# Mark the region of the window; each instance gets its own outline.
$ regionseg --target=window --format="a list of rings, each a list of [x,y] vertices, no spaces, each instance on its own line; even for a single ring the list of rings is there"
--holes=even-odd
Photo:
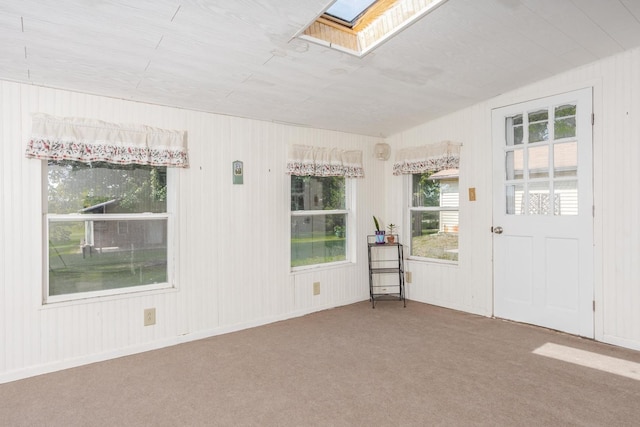
[[[167,208],[168,184],[167,168],[163,166],[122,165],[99,162],[89,163],[49,160],[47,164],[47,204],[46,221],[48,256],[45,301],[50,302],[165,287],[169,286],[171,274],[170,238],[171,218]]]
[[[505,148],[505,176],[506,214],[511,215],[538,215],[569,216],[578,215],[578,139],[576,123],[577,103],[568,103],[506,117],[505,124],[506,143]]]
[[[348,197],[345,176],[299,176],[291,175],[291,267],[298,267],[344,261],[348,259],[347,252],[347,233],[349,221]]]
[[[383,1],[371,0],[336,0],[323,14],[306,26],[299,36],[303,39],[334,49],[360,57],[364,56],[381,44],[446,2],[448,0],[387,0]]]
[[[346,26],[352,27],[359,17],[361,17],[377,0],[352,0],[350,1],[338,0],[326,10],[325,15],[336,20]]]
[[[458,169],[447,169],[436,173],[430,172],[411,175],[411,203],[410,207],[411,251],[411,256],[415,257],[453,261],[458,261],[459,206]]]

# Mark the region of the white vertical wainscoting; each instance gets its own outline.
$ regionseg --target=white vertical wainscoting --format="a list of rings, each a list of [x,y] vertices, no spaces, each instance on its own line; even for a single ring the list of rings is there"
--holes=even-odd
[[[356,263],[292,274],[289,265],[290,216],[289,176],[284,173],[289,144],[305,144],[363,150],[366,178],[357,180],[357,243],[364,242],[369,229],[360,225],[371,217],[374,204],[384,205],[384,194],[373,191],[384,184],[380,164],[373,161],[373,146],[382,139],[184,110],[0,81],[0,151],[0,228],[0,383],[37,374],[263,324],[366,299],[368,295],[365,245],[356,248]],[[177,256],[174,290],[143,293],[42,306],[43,245],[42,226],[42,162],[24,158],[24,149],[29,136],[32,112],[42,112],[54,115],[84,117],[119,123],[135,123],[170,129],[186,130],[188,134],[191,168],[175,171],[179,177],[175,237]],[[232,163],[236,159],[244,162],[244,185],[232,185]],[[156,325],[143,327],[143,309],[156,307]],[[320,298],[312,296],[312,284],[319,280],[322,285]]]
[[[596,151],[601,157],[601,172],[595,177],[600,193],[596,193],[596,242],[601,241],[603,246],[597,253],[602,259],[601,301],[596,301],[596,314],[601,316],[603,340],[616,344],[640,349],[640,264],[638,260],[640,255],[640,93],[640,48],[603,61],[592,71],[602,73],[602,113],[596,116],[596,125],[603,138],[597,142]]]
[[[595,118],[593,143],[594,161],[594,237],[595,325],[596,339],[613,344],[640,350],[640,248],[639,216],[640,202],[640,49],[634,49],[516,90],[393,136],[387,140],[395,149],[444,140],[463,142],[460,175],[460,259],[457,266],[426,262],[408,261],[407,269],[413,273],[413,283],[408,285],[408,298],[485,315],[492,315],[492,269],[491,198],[493,194],[491,179],[491,109],[503,106],[592,86]],[[402,179],[389,178],[391,197],[404,191]],[[401,214],[399,207],[407,203],[397,198],[389,208],[396,218]],[[476,187],[477,202],[468,201],[468,187]],[[405,217],[402,233],[408,233]]]
[[[459,262],[455,264],[410,260],[406,261],[406,270],[412,272],[412,283],[406,284],[408,298],[441,306],[488,316],[492,314],[491,294],[491,242],[489,230],[491,225],[491,145],[486,133],[490,131],[490,116],[485,105],[478,105],[403,132],[387,139],[394,149],[420,146],[447,140],[462,143],[459,185],[460,191],[460,213]],[[407,213],[409,185],[407,176],[393,176],[388,173],[391,199],[388,216],[399,224],[401,240],[406,246],[405,256],[409,258],[410,225]],[[476,188],[477,201],[468,201],[468,187]]]

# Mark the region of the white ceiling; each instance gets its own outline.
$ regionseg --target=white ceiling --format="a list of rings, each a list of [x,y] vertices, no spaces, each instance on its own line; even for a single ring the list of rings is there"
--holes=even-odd
[[[293,36],[318,16],[333,0],[2,0],[0,7],[0,79],[223,114],[377,136],[387,136],[518,87],[640,45],[640,0],[451,0],[362,59],[298,39]]]

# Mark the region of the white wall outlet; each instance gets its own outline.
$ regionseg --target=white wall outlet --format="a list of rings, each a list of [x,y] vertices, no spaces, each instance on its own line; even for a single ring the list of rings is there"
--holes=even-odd
[[[405,279],[406,283],[411,283],[412,281],[412,272],[408,271],[406,272],[405,273]]]
[[[313,295],[319,295],[320,293],[320,282],[314,282],[313,285]]]
[[[156,309],[154,308],[144,309],[144,326],[148,326],[157,324],[156,323]]]

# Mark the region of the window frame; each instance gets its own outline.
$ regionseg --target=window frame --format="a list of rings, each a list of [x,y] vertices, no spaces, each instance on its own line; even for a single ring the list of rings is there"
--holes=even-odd
[[[42,306],[46,305],[83,300],[89,300],[93,301],[97,298],[127,295],[154,291],[176,289],[177,243],[175,233],[177,225],[176,213],[177,201],[177,193],[179,174],[176,168],[166,167],[166,186],[167,190],[166,211],[162,213],[125,213],[103,214],[48,214],[48,160],[43,160],[42,165],[42,191],[43,231],[42,235],[43,261]],[[167,282],[125,287],[97,291],[77,292],[71,294],[49,295],[49,228],[51,222],[107,221],[114,221],[118,227],[118,221],[149,220],[157,220],[166,219],[167,229]]]
[[[344,209],[322,210],[291,210],[292,180],[293,174],[288,181],[289,187],[288,195],[289,199],[288,203],[289,209],[289,228],[288,263],[291,273],[315,269],[336,267],[341,265],[353,263],[354,255],[353,245],[352,243],[355,238],[355,232],[354,209],[353,205],[354,201],[354,180],[346,177],[342,177],[345,181],[345,192]],[[304,265],[295,267],[291,265],[291,246],[292,242],[291,229],[291,222],[294,217],[315,216],[322,215],[345,215],[346,232],[345,237],[345,260],[322,263]],[[324,177],[315,177],[318,178],[326,178]]]
[[[413,179],[414,175],[422,175],[429,172],[422,172],[413,174],[407,174],[405,180],[405,189],[404,194],[407,199],[405,205],[407,208],[405,217],[407,226],[406,229],[408,234],[409,250],[406,258],[413,261],[453,265],[451,266],[459,265],[460,259],[460,253],[459,251],[457,260],[451,260],[413,255],[413,245],[412,230],[411,226],[412,222],[412,212],[458,212],[458,239],[460,234],[460,177],[457,178],[458,188],[458,202],[457,206],[440,206],[436,207],[418,206],[413,206]],[[432,175],[439,171],[432,171],[431,174]],[[458,241],[458,250],[460,246]]]

